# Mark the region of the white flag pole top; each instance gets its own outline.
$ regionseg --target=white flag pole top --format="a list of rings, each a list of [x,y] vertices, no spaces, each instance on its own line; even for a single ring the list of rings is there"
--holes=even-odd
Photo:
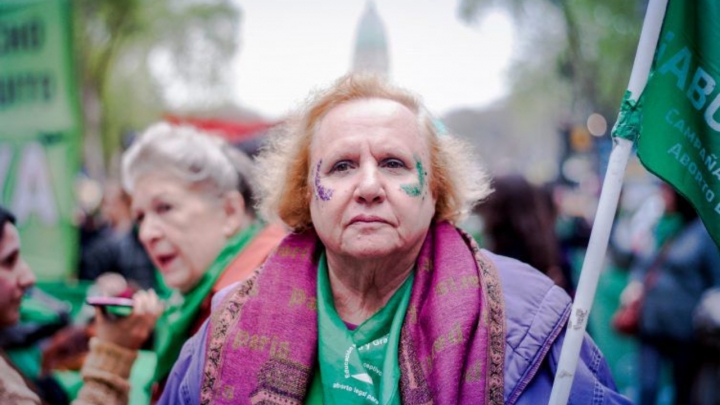
[[[572,308],[555,378],[549,402],[550,405],[567,405],[585,333],[588,317],[594,298],[609,239],[610,233],[618,202],[627,163],[633,144],[630,140],[616,137],[603,184],[598,207]],[[645,88],[662,25],[668,0],[650,0],[646,14],[628,86],[631,100],[636,101]]]

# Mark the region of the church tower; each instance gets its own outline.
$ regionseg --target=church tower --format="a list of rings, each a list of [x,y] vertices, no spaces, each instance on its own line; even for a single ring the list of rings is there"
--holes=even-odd
[[[389,77],[389,57],[385,26],[378,13],[375,4],[373,0],[368,0],[363,14],[357,27],[354,58],[352,67],[352,71],[357,72],[362,71],[376,73],[385,77]]]

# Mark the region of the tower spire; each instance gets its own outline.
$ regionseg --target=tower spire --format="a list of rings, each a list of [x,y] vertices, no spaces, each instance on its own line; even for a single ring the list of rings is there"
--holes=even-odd
[[[352,67],[352,71],[357,72],[372,72],[387,77],[389,76],[389,57],[386,32],[384,24],[378,12],[374,0],[367,0],[364,12],[357,26],[356,34],[354,58]]]

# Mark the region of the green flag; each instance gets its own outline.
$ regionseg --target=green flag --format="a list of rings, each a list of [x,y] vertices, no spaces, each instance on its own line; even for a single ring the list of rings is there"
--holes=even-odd
[[[40,280],[62,280],[72,273],[75,266],[78,238],[77,229],[74,225],[74,180],[80,167],[80,125],[79,104],[71,46],[71,19],[70,0],[0,0],[0,202],[10,208],[16,215],[23,245],[23,254]]]
[[[638,156],[647,169],[672,185],[693,204],[715,241],[720,244],[720,49],[720,2],[716,0],[669,0],[648,82],[637,103],[633,103],[627,94],[621,110],[619,122],[613,134],[629,139],[637,139]]]

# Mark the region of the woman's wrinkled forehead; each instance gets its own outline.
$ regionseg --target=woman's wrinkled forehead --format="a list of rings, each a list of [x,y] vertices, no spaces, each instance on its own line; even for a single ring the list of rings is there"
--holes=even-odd
[[[344,102],[331,108],[321,116],[317,118],[310,134],[310,141],[308,142],[309,154],[312,155],[312,151],[320,143],[328,141],[323,137],[332,136],[337,130],[339,125],[344,125],[352,119],[353,125],[366,125],[370,126],[381,123],[394,122],[412,122],[420,138],[420,142],[424,143],[428,151],[430,144],[429,137],[434,135],[428,131],[430,122],[425,114],[416,111],[404,104],[395,100],[383,98],[361,98]],[[332,129],[328,130],[327,125],[334,125]],[[362,130],[357,133],[362,135]]]

